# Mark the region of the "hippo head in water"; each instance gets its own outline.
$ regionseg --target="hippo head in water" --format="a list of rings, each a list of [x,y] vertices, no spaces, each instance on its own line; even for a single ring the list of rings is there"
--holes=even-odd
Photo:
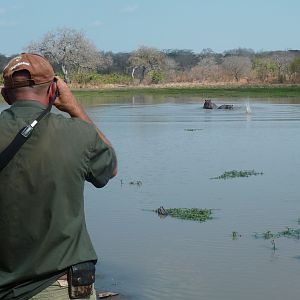
[[[217,108],[217,105],[210,100],[205,100],[203,107],[205,109],[210,109]]]

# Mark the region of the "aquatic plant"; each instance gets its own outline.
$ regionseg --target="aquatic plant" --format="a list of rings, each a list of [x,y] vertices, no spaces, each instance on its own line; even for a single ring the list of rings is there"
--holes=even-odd
[[[186,131],[200,131],[204,129],[196,128],[187,128],[183,130]]]
[[[212,211],[211,209],[187,208],[167,208],[163,210],[169,215],[169,216],[180,219],[197,221],[200,222],[204,222],[210,219],[212,219]],[[159,207],[161,208],[155,210],[154,212],[158,213],[160,216],[162,207]],[[166,215],[165,213],[162,215]]]
[[[270,230],[260,233],[255,233],[254,236],[256,238],[263,238],[267,240],[268,239],[272,239],[281,237],[294,238],[300,239],[300,227],[299,229],[289,228],[291,227],[286,227],[286,229],[282,231],[278,232],[274,232],[268,231]]]
[[[240,235],[237,231],[233,231],[232,234],[232,240],[237,240],[240,236],[241,238],[241,233]]]
[[[286,237],[290,237],[299,239],[300,237],[300,227],[299,229],[289,228],[291,227],[286,227],[286,230],[285,230],[281,232],[279,232],[280,235]]]
[[[275,239],[273,239],[272,238],[271,243],[273,247],[273,251],[277,250],[276,243],[275,244]]]
[[[134,185],[141,186],[142,185],[142,181],[138,180],[136,181],[130,181],[129,183],[130,185]]]
[[[254,170],[239,170],[241,171],[236,170],[232,170],[230,171],[225,171],[222,175],[215,177],[209,178],[212,179],[228,179],[240,177],[247,177],[252,176],[263,175],[263,172],[257,172]]]

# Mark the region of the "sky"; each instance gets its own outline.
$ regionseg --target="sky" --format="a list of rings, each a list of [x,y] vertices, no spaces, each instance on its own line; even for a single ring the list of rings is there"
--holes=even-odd
[[[170,49],[188,49],[198,53],[207,47],[218,53],[228,50],[239,48],[250,48],[257,52],[264,51],[295,49],[300,50],[300,26],[299,18],[300,0],[153,0],[53,0],[49,1],[39,0],[0,0],[0,34],[1,38],[0,49],[1,54],[10,55],[22,52],[29,43],[40,40],[47,32],[67,28],[83,31],[86,37],[93,42],[97,49],[102,51],[123,52],[130,52],[142,46],[153,47],[161,50]]]

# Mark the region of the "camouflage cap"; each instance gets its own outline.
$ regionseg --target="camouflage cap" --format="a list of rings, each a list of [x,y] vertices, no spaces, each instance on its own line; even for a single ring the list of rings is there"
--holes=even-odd
[[[55,75],[52,67],[48,61],[42,56],[37,54],[27,53],[22,53],[9,61],[9,62],[3,71],[4,85],[5,88],[11,88],[9,89],[27,86],[37,85],[49,82],[53,80]],[[25,79],[17,80],[13,75],[16,71],[27,70],[30,74],[30,79]]]

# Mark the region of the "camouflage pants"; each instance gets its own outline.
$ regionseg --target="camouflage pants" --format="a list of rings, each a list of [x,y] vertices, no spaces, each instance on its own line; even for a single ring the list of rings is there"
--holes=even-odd
[[[33,297],[29,300],[56,300],[69,300],[68,288],[67,281],[63,280],[62,280],[54,282],[51,286],[50,286]],[[91,298],[85,298],[83,299],[97,300],[95,288],[94,290],[93,288],[93,294],[89,297]]]

